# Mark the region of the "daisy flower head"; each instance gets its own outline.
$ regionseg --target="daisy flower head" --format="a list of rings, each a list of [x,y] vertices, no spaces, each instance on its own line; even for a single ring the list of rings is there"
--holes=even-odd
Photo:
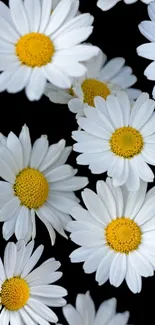
[[[71,208],[79,202],[74,193],[74,191],[78,190],[87,185],[88,181],[87,177],[79,177],[75,176],[77,171],[67,164],[65,164],[71,151],[71,147],[65,147],[65,141],[62,140],[55,144],[49,146],[47,136],[42,136],[35,141],[32,148],[28,127],[24,125],[18,138],[12,131],[7,138],[1,135],[0,156],[0,176],[6,181],[0,181],[0,187],[1,191],[0,198],[0,221],[4,222],[3,227],[3,236],[7,241],[14,233],[18,241],[20,238],[28,241],[36,236],[36,225],[35,216],[37,216],[45,225],[49,233],[52,244],[54,244],[56,235],[54,229],[60,234],[67,238],[64,229],[70,219],[69,212]]]
[[[122,0],[98,0],[97,3],[97,5],[101,10],[106,11],[110,9],[116,5],[117,3],[121,1]],[[124,0],[125,4],[132,4],[138,1],[136,0]],[[152,1],[154,0],[141,0],[143,3],[148,4]]]
[[[40,325],[49,325],[50,322],[55,323],[59,320],[56,315],[48,306],[53,307],[59,307],[63,306],[67,303],[63,297],[67,295],[67,291],[62,287],[52,284],[62,277],[62,272],[56,272],[59,268],[61,264],[53,258],[48,259],[38,267],[34,269],[42,254],[44,246],[40,245],[33,253],[34,242],[32,241],[26,246],[24,241],[19,241],[15,244],[10,241],[5,248],[4,257],[4,261],[0,260],[0,304],[1,308],[0,315],[0,323],[4,325],[8,324],[33,325],[39,324]]]
[[[77,163],[83,165],[88,165],[92,173],[97,174],[103,173],[107,171],[108,176],[112,177],[114,186],[119,186],[126,184],[128,190],[135,191],[139,189],[140,179],[147,182],[153,182],[154,175],[148,164],[155,165],[155,114],[154,109],[155,105],[155,101],[150,99],[148,93],[142,93],[132,106],[128,96],[125,91],[119,91],[116,96],[110,95],[108,96],[106,101],[100,97],[95,97],[95,108],[89,107],[84,109],[86,117],[80,117],[78,120],[78,124],[83,131],[74,131],[72,134],[73,139],[78,142],[74,145],[74,150],[79,153],[81,153],[77,158]]]
[[[146,43],[141,45],[137,48],[137,52],[139,56],[143,57],[152,61],[145,70],[144,73],[145,76],[150,80],[155,81],[154,69],[155,67],[155,32],[154,28],[155,20],[155,3],[154,1],[148,5],[148,13],[151,20],[152,21],[144,21],[139,24],[139,29],[142,34],[149,40],[149,43]],[[152,96],[153,94],[153,98],[155,98],[155,87],[154,85]]]
[[[45,93],[52,102],[64,104],[68,104],[69,109],[74,113],[76,113],[76,117],[84,116],[84,107],[90,106],[94,107],[94,100],[95,96],[100,96],[105,99],[106,99],[109,94],[115,94],[121,89],[125,89],[128,93],[132,101],[136,99],[140,95],[141,91],[137,89],[130,88],[137,80],[136,76],[132,74],[132,69],[125,65],[125,60],[120,57],[114,58],[107,62],[107,58],[105,54],[100,50],[98,55],[93,58],[85,63],[86,69],[87,67],[87,72],[84,77],[74,80],[71,89],[62,90],[53,86],[52,84],[47,83],[46,89]]]
[[[90,325],[96,325],[100,324],[105,325],[126,325],[128,321],[129,317],[129,312],[119,313],[116,312],[117,300],[114,298],[105,301],[100,305],[98,310],[96,312],[95,307],[95,305],[93,300],[91,297],[89,292],[85,293],[87,294],[78,294],[76,298],[76,302],[75,309],[72,305],[68,304],[64,307],[63,308],[63,313],[69,325],[76,324],[85,325],[89,324]]]
[[[53,10],[52,4],[52,0],[9,0],[9,8],[0,0],[0,27],[1,31],[0,40],[0,71],[2,71],[0,78],[0,92],[6,90],[10,93],[17,93],[25,88],[26,94],[29,100],[39,100],[43,94],[47,80],[51,82],[56,86],[63,88],[71,88],[71,77],[81,77],[86,72],[86,67],[80,62],[89,59],[98,53],[98,48],[88,46],[80,43],[87,39],[92,32],[93,17],[89,14],[76,15],[78,11],[79,4],[79,0],[61,0]]]
[[[130,290],[134,293],[140,293],[142,285],[141,276],[146,277],[153,276],[155,264],[155,187],[146,194],[147,183],[142,181],[138,192],[130,192],[124,187],[114,187],[111,178],[107,178],[106,182],[102,181],[97,181],[97,194],[86,188],[82,193],[82,197],[87,210],[80,207],[74,207],[71,212],[72,217],[76,220],[68,222],[67,228],[71,233],[71,240],[81,247],[72,252],[70,256],[72,263],[84,262],[83,267],[85,273],[91,273],[96,272],[96,280],[101,286],[109,279],[111,286],[119,287],[125,279]]]

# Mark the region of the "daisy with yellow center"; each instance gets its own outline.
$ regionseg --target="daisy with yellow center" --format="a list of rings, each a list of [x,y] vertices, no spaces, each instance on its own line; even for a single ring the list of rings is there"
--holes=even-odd
[[[78,22],[76,17],[78,10],[79,2],[76,0],[63,0],[53,3],[53,0],[34,0],[9,0],[10,9],[0,0],[0,27],[1,31],[0,40],[0,53],[1,57],[0,64],[0,92],[6,90],[10,93],[16,93],[24,89],[29,100],[33,101],[40,99],[44,92],[47,79],[54,85],[63,89],[70,88],[72,78],[82,77],[86,71],[86,67],[80,62],[91,58],[99,52],[98,48],[84,44],[79,44],[88,38],[92,31],[92,27],[93,17],[89,14],[79,15]]]
[[[122,58],[115,58],[107,62],[106,55],[100,50],[99,54],[96,57],[84,63],[87,69],[87,72],[84,77],[74,80],[71,89],[62,90],[55,87],[51,84],[47,83],[45,93],[52,102],[64,104],[68,104],[69,109],[74,113],[76,113],[77,118],[84,115],[84,108],[88,106],[94,107],[94,97],[99,96],[106,100],[109,94],[115,94],[121,89],[125,89],[129,95],[130,99],[132,102],[139,96],[141,92],[137,89],[131,88],[135,83],[137,79],[135,75],[132,74],[132,69],[125,65],[125,60]]]
[[[62,277],[62,272],[55,272],[60,268],[60,263],[53,258],[51,258],[35,269],[34,268],[42,254],[44,248],[41,244],[33,253],[34,244],[33,240],[26,245],[24,241],[19,241],[15,244],[10,241],[5,248],[4,257],[4,263],[0,258],[0,279],[1,283],[0,296],[0,304],[1,308],[0,317],[1,324],[5,323],[7,319],[7,324],[22,324],[20,325],[29,324],[49,324],[49,322],[55,323],[59,320],[56,315],[48,306],[52,307],[59,306],[63,306],[67,303],[63,297],[67,295],[67,291],[63,288],[57,285],[50,285]]]
[[[74,175],[78,172],[69,165],[65,163],[71,151],[71,147],[65,147],[65,141],[62,140],[57,143],[50,146],[47,137],[45,135],[36,140],[33,146],[31,144],[29,130],[25,124],[22,129],[19,138],[11,132],[6,139],[1,133],[0,142],[1,140],[0,153],[0,176],[6,181],[0,181],[0,187],[1,191],[0,196],[0,222],[4,221],[3,230],[3,236],[7,241],[14,233],[17,239],[24,239],[28,241],[36,236],[36,214],[46,226],[50,236],[53,245],[55,242],[55,233],[54,229],[59,232],[62,236],[67,237],[64,231],[66,225],[70,219],[69,212],[71,208],[79,202],[74,193],[74,191],[78,190],[87,185],[88,181],[86,177],[78,177]]]
[[[79,206],[73,208],[71,212],[74,221],[70,221],[66,229],[71,232],[70,236],[72,241],[81,246],[71,253],[70,258],[73,263],[84,262],[83,267],[85,273],[91,273],[96,272],[96,280],[100,286],[105,283],[108,279],[113,286],[118,287],[125,280],[129,288],[133,293],[137,293],[141,291],[142,283],[141,276],[148,277],[153,275],[155,264],[155,208],[155,187],[146,193],[147,186],[146,182],[141,181],[139,190],[135,192],[130,192],[124,187],[114,187],[111,178],[107,178],[106,182],[102,181],[97,181],[97,194],[87,188],[82,192],[82,196],[86,209]]]
[[[132,105],[126,92],[124,91],[119,91],[116,96],[109,95],[106,101],[100,97],[95,97],[95,107],[87,107],[84,111],[86,117],[82,117],[78,119],[79,127],[84,131],[75,131],[72,135],[77,142],[74,146],[74,150],[81,154],[77,158],[77,163],[83,165],[88,165],[92,173],[97,174],[103,173],[107,171],[108,176],[112,177],[114,186],[119,186],[126,184],[128,190],[134,191],[138,190],[140,183],[140,179],[147,182],[153,182],[154,175],[148,164],[155,165],[155,114],[154,112],[155,102],[149,98],[148,94],[144,93],[139,96],[134,105]]]

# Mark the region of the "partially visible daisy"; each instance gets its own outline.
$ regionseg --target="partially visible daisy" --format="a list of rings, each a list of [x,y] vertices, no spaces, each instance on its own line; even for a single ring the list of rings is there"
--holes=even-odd
[[[36,236],[36,214],[47,228],[53,245],[54,244],[56,235],[54,229],[63,236],[66,237],[64,230],[65,226],[70,219],[69,212],[72,207],[78,204],[78,200],[73,192],[82,188],[87,185],[88,181],[87,177],[76,177],[77,170],[73,169],[70,165],[65,164],[71,151],[71,147],[65,147],[65,141],[62,140],[57,143],[49,146],[46,134],[37,139],[32,147],[28,128],[25,124],[18,138],[12,131],[7,138],[1,135],[0,158],[0,176],[6,181],[0,181],[0,221],[4,222],[3,229],[3,236],[7,241],[14,233],[17,239],[24,239],[28,241]]]
[[[117,3],[121,1],[122,0],[98,0],[97,2],[97,6],[104,11],[106,11],[110,9],[116,5]],[[132,4],[138,1],[136,0],[125,0],[123,1],[127,4]],[[143,3],[148,4],[152,1],[154,0],[141,0]]]
[[[63,306],[67,303],[63,297],[67,295],[67,292],[64,288],[57,285],[52,284],[62,277],[62,272],[56,272],[59,268],[61,264],[52,257],[35,269],[34,268],[41,256],[43,251],[43,245],[41,245],[32,253],[34,245],[33,241],[27,245],[22,241],[20,241],[16,244],[9,242],[6,247],[4,254],[4,261],[0,260],[0,305],[1,309],[0,314],[0,324],[3,325],[13,324],[28,325],[33,325],[40,324],[49,325],[49,322],[55,323],[59,320],[56,315],[48,306],[53,307],[59,307]]]
[[[128,93],[132,101],[136,99],[140,95],[141,91],[137,89],[130,88],[137,80],[136,76],[132,74],[132,69],[125,65],[125,61],[122,57],[115,58],[107,62],[107,58],[105,54],[100,50],[99,55],[85,63],[85,65],[87,68],[87,72],[84,77],[77,80],[73,82],[71,89],[62,90],[53,86],[52,84],[47,83],[46,89],[45,93],[52,102],[64,104],[68,104],[69,109],[74,113],[76,113],[77,118],[84,115],[84,107],[90,106],[94,107],[94,96],[100,96],[105,99],[106,99],[109,94],[115,94],[121,89],[125,89]]]
[[[39,100],[44,92],[47,79],[56,86],[66,89],[71,87],[72,77],[80,77],[84,75],[86,71],[86,67],[80,62],[91,58],[98,53],[98,48],[80,43],[86,40],[92,32],[93,17],[89,14],[83,14],[77,15],[79,4],[79,0],[63,0],[58,3],[54,9],[52,6],[52,0],[34,0],[9,0],[10,9],[0,0],[0,71],[2,71],[0,78],[0,92],[6,90],[11,93],[17,93],[25,88],[26,94],[29,100]]]
[[[91,297],[89,292],[85,293],[87,294],[78,294],[76,300],[76,304],[75,309],[72,305],[68,304],[64,307],[63,308],[63,313],[69,325],[77,324],[82,325],[100,325],[98,324],[107,325],[126,325],[128,322],[129,316],[129,312],[119,313],[116,312],[117,300],[114,298],[107,300],[103,302],[102,303],[96,313],[95,306],[95,305],[92,298]]]
[[[155,114],[154,109],[155,105],[155,101],[150,99],[148,94],[142,93],[133,106],[132,106],[128,96],[125,91],[119,91],[116,96],[110,95],[108,96],[106,101],[100,97],[95,97],[95,108],[89,107],[84,109],[86,117],[80,117],[78,120],[78,124],[83,131],[74,131],[72,134],[73,139],[79,142],[74,145],[74,150],[79,153],[83,153],[77,157],[77,163],[83,165],[88,165],[92,173],[97,174],[103,173],[107,171],[108,176],[112,177],[114,186],[119,186],[126,184],[127,188],[132,191],[138,190],[141,179],[147,182],[153,182],[154,178],[154,174],[148,164],[155,165]]]
[[[75,250],[70,256],[72,263],[84,262],[83,266],[85,273],[91,273],[96,272],[96,280],[100,286],[105,283],[108,279],[113,286],[119,287],[125,279],[128,286],[133,293],[138,293],[141,291],[142,283],[141,277],[146,277],[153,276],[155,265],[155,187],[146,194],[147,183],[142,181],[138,192],[129,192],[123,187],[114,187],[110,178],[107,178],[106,182],[102,181],[97,181],[97,194],[86,188],[82,193],[82,197],[87,210],[79,206],[72,209],[71,214],[75,220],[68,223],[67,228],[71,233],[71,240],[82,247]]]
[[[155,68],[155,31],[154,27],[155,23],[155,2],[152,2],[148,7],[148,13],[151,20],[152,21],[144,21],[139,24],[139,28],[141,32],[150,42],[151,43],[146,43],[138,47],[137,50],[138,55],[153,61],[153,62],[149,64],[149,66],[145,69],[144,74],[149,80],[154,80],[155,82],[155,72],[154,74]],[[154,85],[152,96],[153,94],[153,98],[155,98],[155,87]]]

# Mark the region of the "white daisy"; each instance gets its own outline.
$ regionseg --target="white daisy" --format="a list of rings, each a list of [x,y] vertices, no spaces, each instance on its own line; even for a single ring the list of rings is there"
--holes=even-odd
[[[71,151],[71,147],[65,147],[65,141],[62,140],[57,143],[50,146],[46,135],[42,136],[36,140],[32,148],[28,127],[24,126],[18,138],[12,131],[6,138],[1,135],[0,158],[0,176],[6,181],[0,181],[0,221],[4,222],[3,229],[3,236],[7,241],[14,233],[17,239],[24,239],[28,241],[31,237],[35,239],[36,233],[36,228],[35,213],[47,228],[53,245],[56,237],[54,229],[63,236],[66,237],[64,230],[65,226],[70,220],[69,212],[72,207],[78,204],[78,200],[73,192],[82,188],[87,185],[88,181],[86,177],[75,177],[77,170],[73,169],[70,165],[65,164]]]
[[[104,11],[106,11],[110,9],[116,5],[119,1],[122,1],[120,0],[98,0],[97,5],[98,7]],[[127,4],[132,4],[138,1],[136,0],[125,0],[123,1]],[[141,0],[143,3],[148,4],[152,1],[154,0]]]
[[[142,181],[138,192],[129,192],[123,187],[114,187],[110,178],[107,178],[106,182],[102,181],[97,181],[97,194],[86,188],[82,193],[82,197],[87,209],[87,211],[81,207],[74,207],[71,212],[72,217],[77,221],[70,221],[66,228],[71,232],[71,240],[81,246],[70,255],[72,263],[84,262],[83,266],[85,273],[91,273],[96,272],[96,280],[100,286],[104,284],[109,278],[110,284],[116,287],[120,286],[124,279],[125,279],[128,286],[133,293],[137,293],[141,291],[142,284],[141,277],[153,276],[155,265],[155,187],[146,194],[147,183]]]
[[[72,77],[82,77],[86,71],[86,67],[79,62],[89,59],[98,53],[98,48],[88,46],[85,44],[81,44],[92,32],[93,17],[88,13],[76,16],[79,4],[79,0],[63,0],[56,6],[51,15],[52,7],[52,0],[15,0],[9,0],[10,9],[4,3],[0,1],[0,28],[1,32],[0,39],[0,71],[4,71],[0,76],[0,91],[6,90],[11,93],[15,93],[20,91],[25,88],[26,94],[29,100],[39,100],[43,94],[47,79],[56,86],[63,88],[67,88],[71,87],[71,81]]]
[[[0,258],[0,303],[1,307],[0,318],[0,325],[7,325],[9,324],[14,325],[50,325],[50,322],[55,323],[58,321],[56,314],[47,306],[54,307],[64,306],[67,302],[62,298],[67,295],[67,291],[63,288],[57,285],[53,285],[54,282],[61,278],[63,272],[55,272],[59,268],[61,264],[53,258],[49,259],[34,270],[33,269],[41,257],[44,248],[42,244],[32,253],[34,245],[33,241],[26,246],[22,240],[16,244],[9,242],[5,248],[4,257],[4,263]]]
[[[138,190],[141,179],[147,182],[153,182],[154,176],[153,172],[147,164],[155,165],[155,114],[154,109],[155,105],[155,101],[150,99],[148,94],[144,93],[137,99],[133,107],[132,108],[128,95],[123,91],[119,91],[116,96],[109,95],[106,101],[100,97],[95,98],[95,108],[89,107],[84,109],[86,117],[80,117],[78,120],[78,124],[83,131],[74,131],[71,136],[78,142],[74,146],[74,150],[82,154],[77,157],[77,163],[83,165],[88,165],[92,173],[97,174],[103,173],[107,171],[108,176],[112,177],[114,186],[119,186],[126,184],[127,188],[134,191]]]
[[[107,300],[103,302],[102,303],[96,313],[95,306],[95,305],[89,293],[88,291],[86,294],[78,294],[76,300],[76,305],[75,309],[72,305],[68,304],[64,307],[63,308],[63,313],[69,325],[75,324],[76,325],[100,325],[98,324],[107,325],[126,325],[128,321],[129,317],[129,312],[119,313],[116,312],[117,300],[114,298]]]
[[[154,71],[155,67],[155,31],[154,27],[155,23],[155,2],[152,2],[148,7],[148,13],[151,20],[152,21],[144,21],[140,23],[139,28],[141,32],[151,43],[146,43],[138,47],[137,50],[138,55],[153,61],[153,62],[149,64],[149,66],[145,69],[144,74],[149,80],[155,80],[155,75]],[[155,98],[155,87],[154,85],[152,96],[153,94],[153,98]]]
[[[87,72],[84,77],[77,80],[73,82],[71,89],[62,90],[53,86],[53,85],[48,82],[46,88],[45,93],[51,101],[55,103],[66,104],[68,103],[68,107],[72,112],[77,114],[77,118],[84,115],[84,107],[90,106],[94,106],[94,96],[100,96],[106,99],[109,94],[115,94],[121,89],[125,89],[128,93],[132,101],[136,99],[141,93],[139,89],[130,88],[137,80],[136,76],[132,74],[132,69],[125,65],[125,60],[120,57],[115,58],[107,62],[107,58],[105,54],[100,50],[99,54],[95,57],[84,64],[87,68]]]

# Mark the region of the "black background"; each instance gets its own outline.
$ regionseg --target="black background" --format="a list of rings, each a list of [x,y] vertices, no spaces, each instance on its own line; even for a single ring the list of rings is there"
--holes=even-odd
[[[141,293],[134,295],[128,288],[124,282],[118,289],[110,285],[108,282],[100,288],[95,280],[94,274],[88,275],[84,274],[82,267],[82,263],[78,264],[70,264],[69,255],[77,246],[70,241],[63,238],[57,234],[55,246],[51,247],[50,241],[46,229],[42,223],[37,220],[37,231],[36,246],[42,243],[45,247],[42,261],[53,256],[62,263],[63,278],[58,282],[68,290],[67,302],[75,304],[75,298],[78,293],[84,293],[89,289],[97,308],[103,300],[115,297],[118,299],[118,311],[122,312],[126,310],[130,310],[130,324],[140,325],[152,323],[154,319],[154,303],[155,281],[154,277],[143,279],[143,285]],[[93,33],[89,40],[93,44],[98,46],[105,52],[109,59],[117,56],[121,56],[125,58],[126,64],[131,66],[135,74],[138,78],[137,87],[151,95],[153,86],[153,82],[148,81],[143,75],[143,71],[150,62],[137,56],[136,49],[139,45],[148,41],[139,33],[138,24],[142,21],[148,19],[147,6],[139,0],[135,4],[127,5],[122,1],[109,11],[103,13],[96,5],[96,0],[81,0],[80,8],[81,12],[89,12],[95,16]],[[54,143],[58,141],[62,138],[66,139],[67,145],[72,145],[71,132],[77,128],[74,115],[68,109],[67,105],[56,105],[52,103],[44,96],[39,102],[29,102],[23,92],[15,95],[8,94],[4,92],[0,96],[0,131],[6,136],[11,130],[18,135],[23,124],[26,123],[30,129],[31,137],[33,141],[42,134],[47,134],[49,138],[50,143]],[[96,180],[105,178],[106,174],[97,176],[91,174],[87,167],[79,167],[79,175],[84,175],[89,177],[89,187],[95,190]],[[76,154],[72,152],[69,162],[76,168]],[[57,307],[56,312],[61,323],[65,323],[61,310]],[[6,244],[1,235],[0,248],[2,256]],[[9,1],[3,1],[7,4]]]

